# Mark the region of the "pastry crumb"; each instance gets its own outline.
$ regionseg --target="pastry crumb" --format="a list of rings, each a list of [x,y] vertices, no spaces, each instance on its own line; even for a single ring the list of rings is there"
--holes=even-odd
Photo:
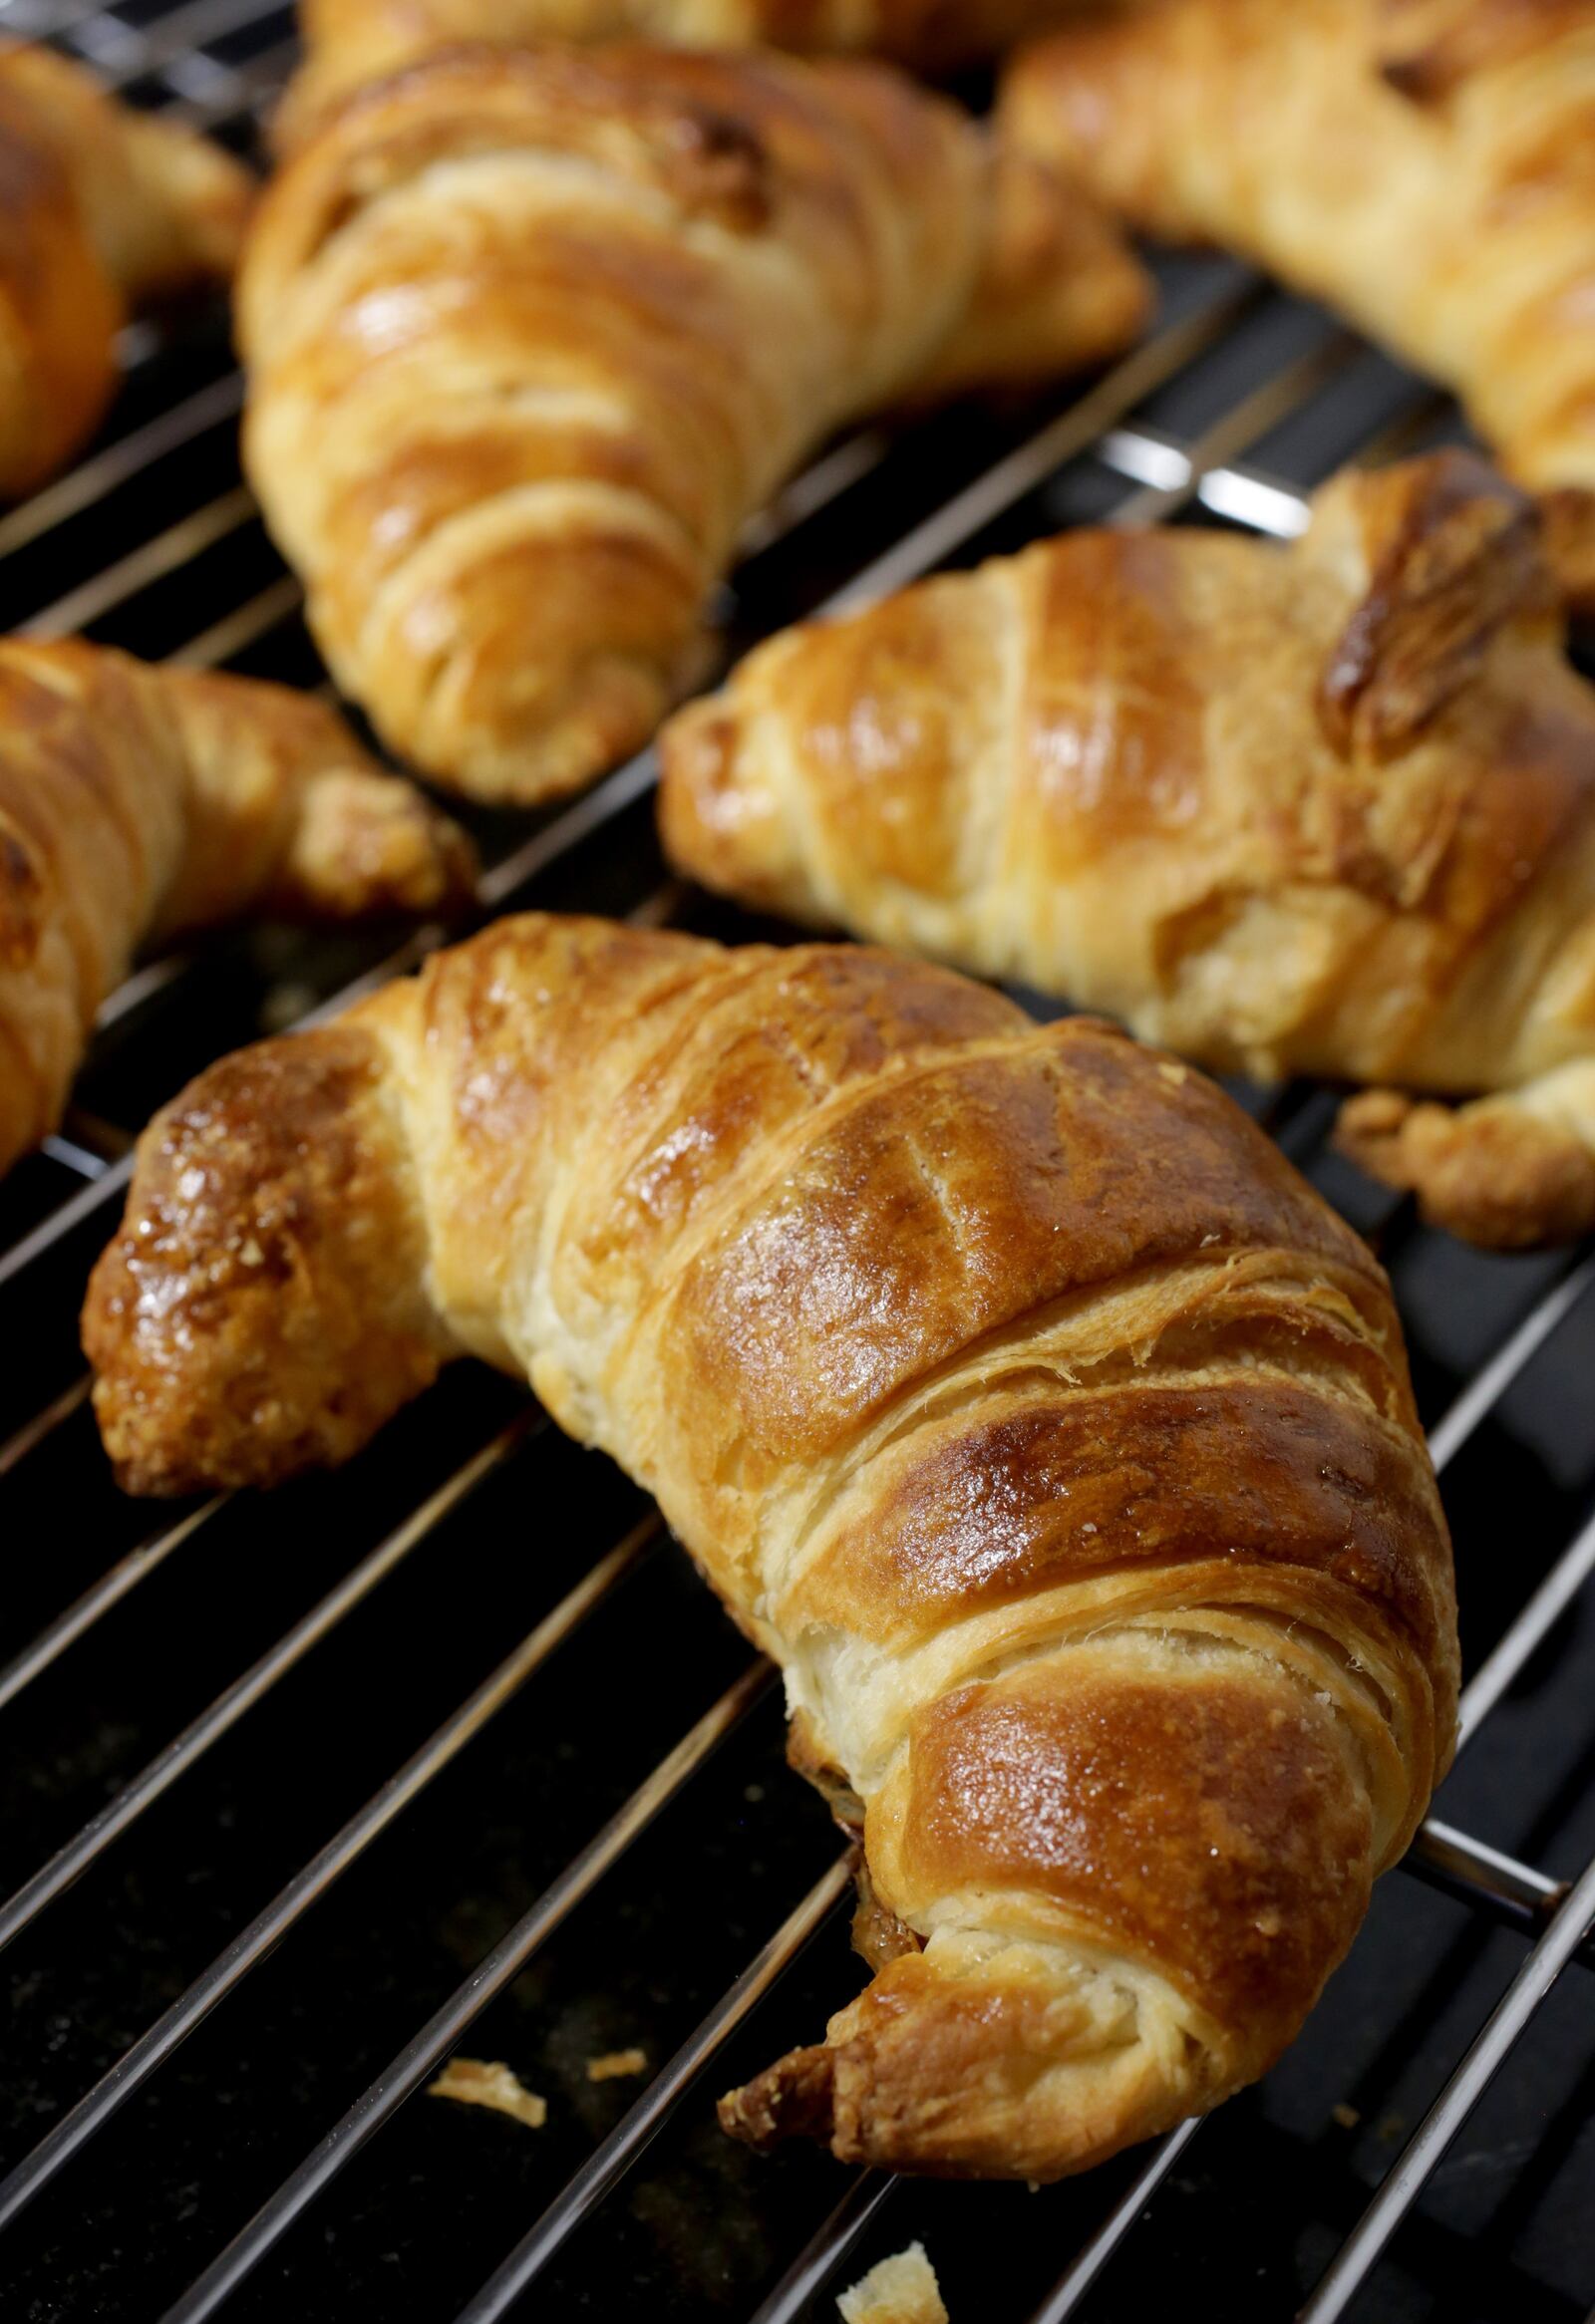
[[[837,2306],[844,2324],[949,2324],[948,2311],[944,2305],[934,2271],[922,2244],[917,2241],[880,2261],[857,2282],[838,2296]]]
[[[1355,2129],[1361,2121],[1360,2110],[1344,2102],[1338,2102],[1331,2107],[1332,2120],[1341,2128],[1348,2131]]]
[[[595,2083],[638,2075],[644,2072],[647,2066],[647,2054],[641,2047],[634,2046],[591,2057],[587,2060],[586,2073],[589,2081]]]
[[[540,2129],[545,2125],[547,2110],[545,2099],[525,2089],[510,2068],[501,2062],[487,2062],[455,2056],[428,2088],[428,2094],[484,2107],[506,2114],[531,2129]]]

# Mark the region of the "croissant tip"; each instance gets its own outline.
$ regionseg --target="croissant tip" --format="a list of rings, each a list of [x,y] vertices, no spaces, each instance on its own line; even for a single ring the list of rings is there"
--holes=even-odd
[[[722,2130],[758,2151],[766,2152],[796,2136],[829,2143],[833,2126],[833,2053],[826,2045],[812,2045],[789,2053],[745,2085],[726,2093],[717,2103],[717,2114]]]

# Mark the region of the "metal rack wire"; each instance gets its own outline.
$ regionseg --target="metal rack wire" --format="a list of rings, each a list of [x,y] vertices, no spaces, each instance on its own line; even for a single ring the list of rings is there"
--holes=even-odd
[[[1318,317],[1277,325],[1279,302],[1234,268],[1181,273],[1165,320],[1142,348],[1080,396],[998,422],[859,432],[816,462],[752,533],[738,611],[745,636],[790,615],[841,607],[1076,514],[1123,524],[1195,510],[1280,538],[1302,528],[1305,494],[1273,458],[1303,419],[1330,411],[1366,456],[1446,424],[1436,398],[1370,367],[1364,350]],[[225,443],[243,389],[215,348],[141,331],[128,342],[132,423],[29,502],[0,516],[0,583],[18,626],[41,636],[81,627],[203,667],[227,663],[315,682],[293,579],[274,564]],[[96,2139],[195,2033],[650,1562],[660,1527],[649,1514],[589,1540],[583,1570],[501,1659],[86,2087],[66,2094],[0,2184],[0,2232],[91,2166]],[[572,1855],[244,2223],[218,2220],[210,2258],[167,2310],[169,2324],[199,2324],[261,2280],[266,2261],[600,1884],[613,1877],[768,1694],[771,1673],[744,1665]],[[1568,1963],[1595,1966],[1595,1861],[1564,1883],[1442,1820],[1429,1821],[1405,1870],[1528,1944],[1489,2015],[1322,2270],[1302,2315],[1322,2324],[1347,2312]],[[0,1948],[8,1947],[176,1794],[413,1557],[501,1477],[534,1478],[552,1432],[525,1410],[494,1424],[276,1636],[96,1809],[0,1903]],[[124,1110],[77,1114],[26,1171],[26,1198],[0,1260],[0,1309],[17,1329],[73,1300],[128,1182],[127,1136],[160,1097],[170,1035],[202,1010],[210,973],[180,959],[141,970],[102,1012],[102,1048],[125,1044]],[[833,1919],[850,1882],[845,1855],[797,1894],[734,1981],[551,2196],[463,2307],[459,2324],[508,2317],[706,2085],[707,2075]],[[103,8],[85,0],[0,0],[0,27],[91,59],[114,84],[244,143],[293,54],[287,11],[250,0]],[[656,922],[682,909],[637,826],[655,769],[647,752],[539,824],[488,825],[478,911],[585,898],[595,879],[592,841],[624,841],[621,909]],[[17,1645],[0,1671],[0,1713],[13,1714],[193,1545],[217,1560],[244,1519],[234,1496],[218,1495],[136,1540]],[[1442,1480],[1595,1290],[1595,1255],[1533,1274],[1529,1298],[1436,1414],[1430,1441]],[[1469,1752],[1595,1574],[1594,1521],[1531,1574],[1463,1694],[1463,1745]],[[1095,2295],[1155,2197],[1210,2134],[1191,2123],[1135,2162],[1035,2301],[1001,2312],[1059,2324]],[[891,2215],[897,2182],[869,2172],[828,2190],[833,2207],[753,2295],[760,2324],[821,2313],[849,2255]],[[17,1382],[0,1417],[0,1510],[33,1512],[32,1476],[85,1421],[86,1382],[58,1332],[54,1376]],[[428,927],[388,952],[325,945],[293,956],[293,1015],[311,1020],[418,961],[445,933]],[[1243,1092],[1294,1158],[1317,1170],[1332,1106],[1322,1091]],[[1359,1223],[1397,1253],[1420,1237],[1410,1214],[1361,1190]],[[282,980],[248,972],[246,1008],[277,1007]],[[203,592],[182,584],[203,559]]]

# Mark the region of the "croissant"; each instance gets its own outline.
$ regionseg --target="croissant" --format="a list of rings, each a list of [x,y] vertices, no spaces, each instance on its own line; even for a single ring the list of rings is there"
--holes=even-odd
[[[722,2105],[727,2127],[762,2144],[793,2130],[893,2169],[1054,2179],[1206,2106],[1263,2070],[1292,2036],[1361,1921],[1372,1877],[1404,1848],[1451,1746],[1456,1660],[1448,1548],[1385,1279],[1368,1251],[1215,1086],[1092,1019],[1034,1026],[1010,1001],[942,971],[851,948],[730,950],[678,935],[534,916],[503,921],[319,1030],[247,1049],[206,1072],[145,1133],[123,1228],[95,1269],[84,1323],[101,1429],[123,1483],[143,1493],[264,1481],[350,1455],[449,1358],[469,1351],[524,1376],[562,1427],[613,1454],[651,1494],[744,1629],[786,1669],[797,1759],[862,1828],[868,1875],[860,1932],[877,1975],[828,2032]]]
[[[985,58],[1080,7],[1084,0],[300,0],[300,28],[308,60],[294,80],[272,126],[275,143],[291,146],[328,103],[398,67],[457,44],[486,42],[518,47],[549,40],[600,42],[631,37],[696,48],[738,49],[766,44],[807,53],[868,52],[935,73]]]
[[[41,47],[0,48],[0,494],[14,497],[38,485],[95,429],[117,382],[115,339],[130,311],[230,276],[241,238],[252,180],[236,162],[193,133],[121,106],[75,66]]]
[[[1027,149],[1070,163],[1089,186],[1143,228],[1169,238],[1219,241],[1253,257],[1296,288],[1338,306],[1360,326],[1459,394],[1473,422],[1521,483],[1550,497],[1566,585],[1591,607],[1595,601],[1595,305],[1588,291],[1595,236],[1595,13],[1586,0],[1174,0],[1116,23],[1069,29],[1023,53],[1008,78],[1001,109],[1004,132]]]
[[[329,709],[278,687],[181,669],[147,667],[120,653],[74,641],[45,644],[0,639],[0,1170],[56,1125],[100,1004],[126,973],[137,945],[258,910],[331,920],[387,910],[432,911],[463,899],[474,867],[469,843],[407,783],[382,773]]]
[[[1556,596],[1538,550],[1535,507],[1468,453],[1452,451],[1330,482],[1314,499],[1308,532],[1287,548],[1216,530],[1077,531],[971,573],[938,577],[848,618],[790,631],[751,654],[724,691],[680,712],[662,735],[661,829],[671,861],[708,886],[803,922],[834,925],[1104,1009],[1202,1064],[1274,1077],[1297,1071],[1448,1091],[1505,1089],[1595,1052],[1595,693],[1564,661]]]
[[[745,522],[807,451],[846,419],[933,380],[948,390],[976,377],[1025,380],[1110,352],[1133,333],[1145,308],[1144,276],[1111,231],[1035,164],[996,164],[981,132],[955,109],[879,67],[630,49],[454,52],[359,94],[302,148],[264,198],[240,277],[240,331],[252,376],[245,459],[270,527],[307,584],[310,622],[341,685],[406,758],[478,796],[527,801],[576,786],[646,739],[697,662],[699,617]]]

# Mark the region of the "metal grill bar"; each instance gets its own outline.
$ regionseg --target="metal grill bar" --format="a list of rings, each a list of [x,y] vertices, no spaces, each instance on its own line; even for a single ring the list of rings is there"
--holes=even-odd
[[[82,1176],[91,1180],[97,1178],[107,1165],[106,1158],[59,1132],[52,1132],[43,1140],[40,1151]]]
[[[191,0],[162,18],[157,28],[145,32],[95,10],[78,24],[78,43],[94,65],[103,85],[116,92],[160,72],[209,44],[281,12],[283,0]],[[109,37],[86,41],[82,34],[88,21],[112,27]]]
[[[160,534],[21,624],[18,635],[45,640],[56,639],[81,631],[159,579],[165,577],[254,518],[254,502],[246,487],[239,484],[162,530]]]
[[[225,1504],[218,1495],[130,1551],[56,1618],[0,1672],[0,1708],[9,1703],[58,1658],[63,1651],[179,1548]],[[81,1403],[88,1383],[83,1381],[73,1393],[76,1403]]]
[[[173,665],[211,670],[241,652],[297,611],[303,600],[303,589],[295,576],[285,574],[235,611],[219,620],[166,658]]]
[[[1422,1829],[1403,1866],[1450,1895],[1487,1912],[1507,1926],[1536,1933],[1565,1898],[1571,1884],[1553,1881],[1441,1821],[1431,1818]],[[1587,1941],[1573,1957],[1586,1968],[1595,1968],[1595,1943]]]
[[[389,1575],[434,1528],[523,1442],[549,1425],[542,1414],[529,1410],[515,1416],[483,1450],[472,1458],[348,1574],[262,1657],[229,1686],[34,1876],[0,1909],[0,1950],[75,1881],[126,1830]]]
[[[160,459],[240,413],[243,400],[243,376],[236,370],[179,402],[0,517],[0,556],[12,554],[66,520],[89,509]]]
[[[1575,1267],[1536,1307],[1458,1397],[1431,1437],[1431,1454],[1437,1474],[1442,1473],[1512,1381],[1595,1283],[1595,1256],[1593,1252]]]
[[[1081,2251],[1042,2306],[1035,2313],[1032,2324],[1063,2324],[1094,2286],[1103,2271],[1199,2131],[1202,2117],[1193,2117],[1159,2141],[1127,2192]]]
[[[0,1446],[0,1478],[4,1477],[22,1459],[87,1401],[92,1383],[89,1375],[85,1373],[35,1415]],[[0,1703],[4,1700],[3,1681],[0,1681]]]
[[[771,1666],[761,1660],[748,1667],[539,1898],[345,2115],[312,2154],[174,2305],[162,2324],[199,2324],[214,2313],[369,2139],[420,2086],[489,2002],[511,1982],[553,1930],[589,1892],[774,1682]]]
[[[96,1031],[103,1031],[149,1000],[157,996],[189,972],[193,964],[184,955],[172,954],[149,963],[129,977],[101,1006],[96,1016]]]
[[[224,75],[225,86],[209,97],[185,97],[162,109],[168,117],[196,130],[209,131],[242,115],[253,115],[279,93],[286,74],[298,57],[298,41],[291,37],[242,66],[216,69]]]
[[[416,1754],[384,1785],[66,2115],[0,2186],[0,2229],[4,2228],[221,2001],[516,1693],[522,1684],[634,1569],[645,1552],[662,1537],[662,1523],[656,1512],[645,1518],[581,1580]]]
[[[1494,1709],[1563,1613],[1567,1611],[1595,1569],[1595,1522],[1593,1518],[1565,1551],[1462,1692],[1458,1708],[1459,1737],[1464,1742]]]
[[[1595,1860],[1591,1859],[1478,2036],[1302,2312],[1301,2324],[1332,2324],[1343,2315],[1466,2120],[1595,1921]]]
[[[595,2209],[652,2142],[729,2039],[847,1893],[856,1860],[849,1850],[823,1875],[608,2137],[599,2145],[508,2257],[460,2314],[456,2324],[497,2324],[579,2224]]]
[[[752,2324],[795,2324],[867,2230],[898,2182],[876,2170],[859,2171],[851,2186],[756,2314]]]
[[[132,1152],[108,1168],[101,1178],[87,1186],[55,1210],[43,1223],[0,1256],[0,1289],[23,1273],[65,1236],[90,1217],[120,1189],[124,1190],[132,1176],[133,1157]]]

